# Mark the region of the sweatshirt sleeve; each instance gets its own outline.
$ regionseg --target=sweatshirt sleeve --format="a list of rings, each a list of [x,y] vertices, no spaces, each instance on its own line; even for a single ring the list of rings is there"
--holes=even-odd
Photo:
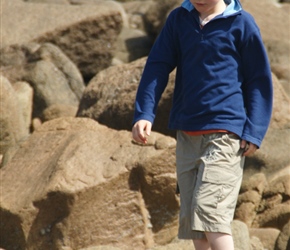
[[[258,27],[255,32],[249,37],[243,46],[241,52],[242,63],[244,79],[243,84],[244,105],[246,110],[247,118],[244,128],[242,138],[243,139],[252,143],[260,147],[262,141],[267,131],[270,121],[272,112],[273,92],[271,70],[266,51],[261,38]]]
[[[142,119],[150,121],[152,123],[154,122],[157,106],[162,94],[164,90],[167,85],[170,72],[176,67],[177,60],[176,45],[176,41],[174,38],[174,29],[173,25],[174,19],[173,13],[171,13],[168,18],[163,28],[155,42],[150,52],[145,66],[143,72],[137,92],[135,104],[135,111],[134,115],[133,124]]]

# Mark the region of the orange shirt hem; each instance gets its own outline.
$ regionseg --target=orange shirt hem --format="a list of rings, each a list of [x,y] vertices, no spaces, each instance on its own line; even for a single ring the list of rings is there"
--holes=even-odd
[[[193,131],[182,131],[185,133],[192,136],[196,136],[201,135],[215,133],[233,133],[227,130],[223,130],[219,129],[218,130],[212,129],[214,130],[209,130]]]

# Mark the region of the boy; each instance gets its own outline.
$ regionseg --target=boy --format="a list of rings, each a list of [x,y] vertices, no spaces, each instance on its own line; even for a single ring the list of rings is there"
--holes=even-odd
[[[176,77],[172,108],[170,113],[169,128],[177,130],[176,163],[177,178],[180,194],[179,239],[192,239],[197,250],[209,249],[220,250],[234,250],[230,224],[233,218],[237,199],[242,179],[244,156],[252,155],[260,145],[269,125],[272,109],[272,93],[271,70],[258,28],[252,16],[243,10],[239,0],[185,0],[181,6],[171,12],[148,57],[137,93],[135,106],[134,125],[132,131],[133,138],[138,142],[146,143],[154,120],[158,102],[167,84],[169,73],[176,67]]]

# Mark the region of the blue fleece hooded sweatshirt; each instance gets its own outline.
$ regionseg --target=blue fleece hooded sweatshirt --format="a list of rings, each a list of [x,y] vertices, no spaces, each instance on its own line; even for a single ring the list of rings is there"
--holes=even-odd
[[[154,122],[157,106],[163,92],[168,82],[170,72],[176,68],[176,76],[172,107],[170,114],[169,129],[192,131],[213,130],[223,129],[235,133],[243,139],[252,143],[259,147],[268,129],[272,111],[272,89],[271,72],[269,63],[259,30],[252,16],[244,10],[238,0],[231,0],[225,11],[211,20],[201,29],[199,22],[199,14],[190,1],[186,0],[182,5],[171,12],[163,28],[153,46],[147,60],[137,93],[135,106],[134,123],[142,119]]]

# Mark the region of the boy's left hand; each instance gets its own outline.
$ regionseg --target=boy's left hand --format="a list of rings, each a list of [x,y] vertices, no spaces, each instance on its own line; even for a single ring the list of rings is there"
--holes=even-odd
[[[242,140],[241,143],[241,148],[245,150],[244,151],[243,156],[250,156],[254,154],[257,149],[257,146],[254,144],[250,142],[248,142],[244,140]]]

